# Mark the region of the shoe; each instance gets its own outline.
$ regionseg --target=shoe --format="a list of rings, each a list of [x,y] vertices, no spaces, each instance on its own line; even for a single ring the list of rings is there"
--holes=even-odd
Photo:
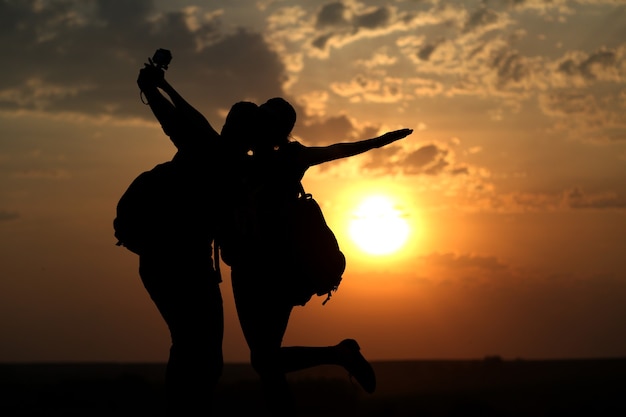
[[[353,376],[356,380],[367,393],[373,393],[376,388],[376,377],[373,368],[360,352],[360,347],[355,339],[345,339],[338,344],[337,347],[340,353],[341,362],[352,378]]]

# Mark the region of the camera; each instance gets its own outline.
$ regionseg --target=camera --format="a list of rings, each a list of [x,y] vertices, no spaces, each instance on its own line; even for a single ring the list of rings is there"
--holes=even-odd
[[[158,68],[167,70],[170,63],[172,59],[172,55],[170,51],[166,49],[161,48],[156,50],[150,62]]]

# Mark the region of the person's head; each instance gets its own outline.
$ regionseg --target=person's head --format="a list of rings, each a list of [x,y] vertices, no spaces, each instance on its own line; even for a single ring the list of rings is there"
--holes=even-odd
[[[234,104],[227,115],[221,131],[221,136],[229,144],[244,152],[250,149],[253,137],[257,133],[258,127],[259,107],[254,103],[245,101],[241,101]]]
[[[262,145],[274,148],[282,145],[288,142],[291,133],[296,121],[296,112],[292,105],[284,99],[280,97],[276,97],[268,100],[259,107],[260,124],[262,127]]]

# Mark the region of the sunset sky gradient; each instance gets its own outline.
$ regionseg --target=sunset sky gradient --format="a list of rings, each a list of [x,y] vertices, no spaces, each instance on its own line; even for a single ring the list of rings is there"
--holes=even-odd
[[[284,344],[329,345],[349,336],[358,339],[366,356],[374,360],[450,358],[581,358],[626,357],[626,2],[609,0],[375,1],[346,0],[336,1],[240,0],[218,1],[0,0],[0,126],[0,361],[166,361],[169,342],[167,329],[140,282],[135,255],[115,245],[112,223],[118,198],[136,175],[173,156],[175,149],[140,99],[136,73],[157,48],[171,49],[174,59],[165,77],[220,130],[230,105],[241,100],[260,102],[281,95],[296,106],[298,115],[294,138],[309,146],[367,138],[398,128],[414,128],[413,135],[388,147],[311,169],[303,183],[320,203],[349,261],[343,284],[328,305],[316,297],[307,306],[296,308]],[[362,252],[348,234],[360,203],[371,195],[386,195],[411,228],[406,244],[395,254],[376,256]],[[233,306],[228,267],[224,266],[223,291],[226,315],[225,360],[247,362],[247,352]]]

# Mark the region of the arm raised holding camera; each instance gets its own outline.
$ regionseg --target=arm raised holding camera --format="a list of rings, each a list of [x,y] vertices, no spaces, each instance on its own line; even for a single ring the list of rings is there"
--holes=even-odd
[[[153,113],[161,125],[165,133],[179,150],[188,150],[192,152],[200,145],[207,141],[215,140],[220,136],[203,115],[183,98],[165,78],[163,68],[167,66],[155,64],[151,58],[139,72],[137,83]]]

